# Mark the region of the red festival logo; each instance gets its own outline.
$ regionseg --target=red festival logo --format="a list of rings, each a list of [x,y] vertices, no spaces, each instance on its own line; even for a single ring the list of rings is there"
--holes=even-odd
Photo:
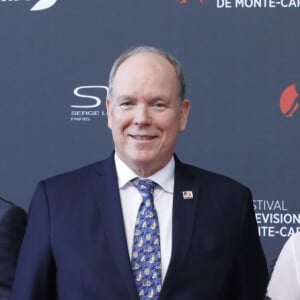
[[[297,111],[300,105],[299,104],[299,94],[296,88],[296,84],[293,84],[284,89],[280,97],[280,109],[282,113],[285,117],[293,117],[295,112]]]
[[[189,1],[187,0],[180,0],[179,3],[181,4],[185,4]],[[202,4],[204,4],[206,0],[200,0],[198,1]]]

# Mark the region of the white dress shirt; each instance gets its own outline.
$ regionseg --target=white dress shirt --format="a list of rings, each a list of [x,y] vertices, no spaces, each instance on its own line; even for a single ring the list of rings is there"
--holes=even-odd
[[[156,187],[154,191],[154,204],[157,212],[159,224],[160,234],[161,257],[162,271],[162,281],[164,280],[169,264],[171,256],[172,238],[172,215],[173,201],[174,179],[174,174],[175,164],[173,156],[172,158],[166,166],[148,178],[156,182],[159,186]],[[139,176],[133,172],[115,153],[115,162],[117,174],[123,218],[129,255],[131,261],[135,224],[136,218],[139,207],[142,201],[142,196],[130,181]]]
[[[300,231],[290,237],[284,245],[279,255],[272,274],[268,287],[268,296],[273,300],[300,300]]]

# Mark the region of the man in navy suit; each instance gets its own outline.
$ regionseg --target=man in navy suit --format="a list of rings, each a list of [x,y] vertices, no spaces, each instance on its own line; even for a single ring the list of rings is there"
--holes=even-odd
[[[27,221],[27,215],[25,211],[21,208],[1,198],[0,199],[0,300],[6,300],[10,299],[10,296],[15,274],[19,253],[25,230]]]
[[[29,222],[21,251],[12,300],[101,300],[149,300],[263,300],[268,277],[265,259],[258,236],[250,190],[233,180],[181,162],[174,153],[177,137],[186,127],[190,104],[185,97],[185,85],[181,66],[175,58],[160,50],[150,47],[137,47],[121,55],[112,66],[109,82],[109,93],[107,101],[108,125],[112,132],[115,150],[107,160],[40,182],[31,204]],[[156,288],[160,295],[147,294],[137,289],[136,282],[141,279],[133,276],[132,260],[137,258],[134,252],[134,236],[142,233],[135,230],[137,213],[143,197],[132,183],[136,178],[149,179],[157,184],[153,192],[155,210],[158,217],[160,246],[159,265],[161,286]],[[142,276],[149,275],[149,270],[144,268]],[[142,286],[147,287],[153,283],[148,280]]]

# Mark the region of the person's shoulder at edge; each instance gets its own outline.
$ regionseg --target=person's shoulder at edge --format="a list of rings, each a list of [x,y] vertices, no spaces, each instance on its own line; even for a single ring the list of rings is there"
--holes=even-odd
[[[12,286],[14,280],[15,272],[19,254],[19,252],[23,239],[27,223],[27,214],[24,209],[0,197],[0,299],[3,300],[9,299]]]
[[[300,248],[300,232],[296,232],[296,233],[290,236],[286,243],[291,243],[299,246]]]
[[[15,220],[11,220],[17,225],[20,220],[23,224],[27,218],[27,214],[24,209],[0,197],[0,224],[1,224],[5,221],[12,219],[13,218],[10,218],[11,215],[15,216]]]

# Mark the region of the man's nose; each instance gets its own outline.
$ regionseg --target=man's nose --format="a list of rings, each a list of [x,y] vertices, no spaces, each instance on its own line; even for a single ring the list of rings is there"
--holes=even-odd
[[[134,117],[134,123],[135,125],[144,126],[149,124],[150,120],[150,116],[149,107],[146,106],[148,105],[141,104],[136,106]]]

